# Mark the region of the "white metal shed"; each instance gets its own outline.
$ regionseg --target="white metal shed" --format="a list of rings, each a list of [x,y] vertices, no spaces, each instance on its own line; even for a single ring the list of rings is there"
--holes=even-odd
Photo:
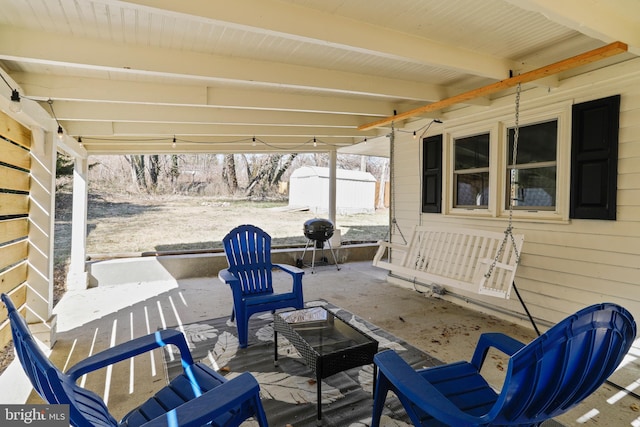
[[[336,174],[336,213],[341,215],[363,213],[373,213],[375,209],[375,193],[376,181],[372,174],[367,172],[337,169]],[[289,194],[289,207],[308,207],[313,213],[327,213],[329,205],[329,168],[323,167],[305,166],[295,170],[290,177]]]

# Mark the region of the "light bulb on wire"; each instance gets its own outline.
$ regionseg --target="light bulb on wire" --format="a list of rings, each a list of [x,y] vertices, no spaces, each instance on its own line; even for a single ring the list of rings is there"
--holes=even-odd
[[[57,134],[59,139],[62,140],[64,136],[64,132],[61,126],[59,125],[58,124]]]
[[[20,97],[19,93],[17,89],[12,89],[10,109],[13,113],[18,113],[22,111],[22,106],[20,101]]]

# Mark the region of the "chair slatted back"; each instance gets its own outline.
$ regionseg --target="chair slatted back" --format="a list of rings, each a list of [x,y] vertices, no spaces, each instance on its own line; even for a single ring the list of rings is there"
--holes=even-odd
[[[6,294],[2,294],[1,298],[8,311],[14,345],[18,358],[32,385],[40,397],[48,403],[57,404],[70,404],[70,412],[71,424],[75,426],[87,426],[114,427],[118,425],[116,420],[109,414],[108,409],[103,400],[96,394],[79,386],[53,364],[41,350],[31,333],[24,319],[16,309],[12,301]]]
[[[49,368],[53,366],[49,360],[39,347],[32,335],[25,320],[16,309],[12,301],[6,294],[2,294],[2,301],[5,305],[7,309],[10,322],[15,351],[22,366],[29,379],[37,393],[45,400],[50,401],[54,398],[46,373]]]
[[[241,225],[230,231],[223,239],[223,243],[229,267],[229,271],[239,279],[244,294],[254,294],[273,293],[272,282],[271,237],[260,228],[250,225]]]
[[[501,412],[494,421],[499,425],[503,420],[513,424],[530,423],[551,418],[569,409],[596,390],[616,369],[631,347],[636,335],[636,326],[633,318],[627,310],[615,304],[604,303],[590,306],[565,319],[511,357],[504,387],[500,396],[501,403],[493,409]]]

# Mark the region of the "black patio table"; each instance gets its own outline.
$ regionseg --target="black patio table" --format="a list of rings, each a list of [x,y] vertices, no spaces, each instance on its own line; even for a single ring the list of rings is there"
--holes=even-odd
[[[317,424],[321,424],[322,416],[321,387],[322,379],[343,371],[356,367],[373,363],[373,357],[378,351],[378,342],[323,307],[312,307],[298,310],[279,312],[274,315],[274,360],[277,365],[278,357],[278,339],[277,334],[281,333],[298,351],[309,368],[315,372],[317,388]],[[374,390],[377,370],[374,364]]]

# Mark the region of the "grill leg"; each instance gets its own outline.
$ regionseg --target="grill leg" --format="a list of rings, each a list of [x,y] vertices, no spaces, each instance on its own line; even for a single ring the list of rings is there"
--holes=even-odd
[[[316,242],[314,241],[313,243],[312,254],[311,273],[313,274],[315,271],[315,258],[316,246]]]
[[[310,239],[308,239],[304,249],[301,257],[299,260],[299,265],[296,265],[300,268],[302,268],[304,265],[304,257],[305,257],[309,244],[313,241]]]
[[[334,260],[334,262],[338,271],[341,269],[339,268],[336,256],[331,244],[330,239],[328,239],[327,242],[332,255]]]

